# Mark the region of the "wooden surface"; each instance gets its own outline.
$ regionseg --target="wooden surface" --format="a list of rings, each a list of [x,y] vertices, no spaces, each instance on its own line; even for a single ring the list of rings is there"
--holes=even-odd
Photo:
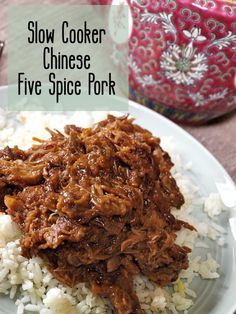
[[[204,126],[193,127],[191,126],[182,126],[203,144],[221,163],[229,173],[236,183],[236,113],[233,113],[223,118],[219,119]],[[7,5],[11,4],[30,3],[36,3],[36,1],[16,0],[0,0],[0,40],[4,40],[6,44],[2,57],[0,61],[0,85],[4,85],[7,84],[7,75],[6,77],[7,67]],[[60,4],[58,3],[77,4],[82,1],[79,0],[69,0],[65,1],[61,0],[46,0],[42,1],[38,1],[38,3],[55,3]]]
[[[236,111],[224,117],[218,119],[204,126],[197,127],[193,127],[189,126],[183,128],[190,133],[204,145],[220,162],[228,172],[236,183]]]

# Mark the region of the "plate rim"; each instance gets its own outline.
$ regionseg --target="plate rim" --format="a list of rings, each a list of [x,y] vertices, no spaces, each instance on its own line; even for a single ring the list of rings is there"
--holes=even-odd
[[[162,120],[166,123],[170,124],[173,128],[175,128],[190,140],[194,142],[200,149],[204,151],[204,153],[208,155],[213,162],[221,169],[232,184],[235,188],[235,192],[236,190],[236,184],[230,175],[217,158],[200,142],[192,135],[187,131],[182,128],[182,127],[166,117],[155,111],[138,103],[131,100],[129,100],[129,102],[132,106],[138,110],[140,110],[140,106],[142,110],[147,111],[153,115],[157,115]]]
[[[236,184],[227,171],[212,153],[202,144],[182,127],[159,113],[136,102],[131,100],[129,100],[129,108],[128,112],[130,112],[130,107],[132,108],[133,107],[136,112],[145,113],[152,116],[154,120],[155,119],[158,119],[163,122],[166,126],[170,125],[172,129],[177,131],[180,135],[185,137],[188,141],[192,142],[198,149],[202,151],[202,152],[208,159],[210,161],[213,163],[213,167],[217,167],[220,171],[224,177],[230,184],[233,188],[236,194]],[[8,87],[7,85],[4,85],[0,86],[0,101],[1,101],[2,96],[7,97],[7,93]],[[231,304],[229,306],[231,313],[228,314],[233,314],[236,309],[236,301],[232,300]],[[0,308],[0,313],[2,313],[1,310]]]
[[[204,153],[208,155],[214,162],[224,173],[229,180],[235,188],[235,192],[236,190],[236,183],[232,178],[227,171],[216,157],[201,143],[192,135],[187,131],[185,130],[179,125],[173,121],[164,116],[157,112],[139,103],[129,99],[128,101],[128,105],[133,107],[139,111],[145,111],[154,116],[157,115],[159,119],[170,125],[175,128],[190,140],[194,142],[200,149],[204,151]],[[7,97],[7,95],[8,85],[1,85],[0,88],[0,98],[2,92],[5,92]]]

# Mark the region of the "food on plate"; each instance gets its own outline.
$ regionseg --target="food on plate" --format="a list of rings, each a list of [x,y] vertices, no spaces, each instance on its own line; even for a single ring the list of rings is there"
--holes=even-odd
[[[179,209],[184,203],[184,199],[170,171],[173,165],[169,156],[161,147],[159,138],[154,137],[150,132],[133,123],[133,119],[124,116],[119,118],[109,115],[106,119],[90,128],[82,128],[71,125],[65,126],[65,135],[57,131],[48,130],[51,135],[49,140],[34,139],[39,143],[26,150],[6,147],[0,151],[0,210],[10,215],[15,223],[19,226],[22,233],[20,242],[23,256],[30,258],[37,255],[44,260],[53,276],[61,282],[72,287],[81,282],[88,282],[94,294],[110,298],[118,314],[144,313],[133,289],[133,277],[141,273],[160,286],[165,286],[171,282],[176,281],[181,270],[188,268],[188,253],[192,252],[189,247],[176,244],[177,232],[183,229],[195,230],[191,224],[177,218],[170,212],[174,208]]]

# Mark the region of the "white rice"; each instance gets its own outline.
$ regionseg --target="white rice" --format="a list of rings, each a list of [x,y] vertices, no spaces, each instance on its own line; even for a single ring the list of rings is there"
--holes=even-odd
[[[222,211],[226,210],[226,209],[221,200],[221,198],[219,194],[217,193],[210,193],[208,197],[206,199],[204,205],[204,210],[209,216],[209,217],[213,218],[214,216],[218,216]]]
[[[22,256],[19,241],[20,233],[16,225],[11,221],[11,217],[7,215],[0,215],[0,293],[7,295],[14,300],[17,307],[17,314],[22,314],[28,311],[43,314],[113,314],[113,309],[109,301],[93,295],[87,284],[81,283],[72,289],[61,284],[49,273],[42,260],[37,257],[28,260]],[[193,249],[194,247],[209,248],[206,239],[216,240],[219,245],[224,245],[224,229],[214,222],[202,221],[195,217],[194,213],[200,208],[207,213],[210,218],[220,214],[224,210],[223,205],[218,194],[212,192],[205,200],[199,196],[199,190],[183,172],[191,172],[192,162],[183,165],[180,157],[176,152],[174,145],[170,138],[162,138],[162,147],[169,152],[175,165],[172,172],[185,198],[185,203],[181,210],[173,210],[174,215],[178,218],[186,221],[195,226],[196,233],[185,229],[178,232],[176,242],[180,245],[185,245]],[[218,269],[219,265],[210,254],[199,256],[194,256],[194,252],[189,256],[190,264],[188,270],[181,271],[179,279],[168,287],[162,289],[143,276],[137,276],[134,281],[134,287],[140,301],[141,307],[148,314],[187,311],[193,304],[197,293],[190,287],[194,278],[214,279],[219,277]],[[17,145],[22,148],[26,148],[32,145],[32,133],[35,137],[44,138],[48,136],[45,127],[54,128],[63,131],[62,127],[66,124],[75,124],[86,127],[97,121],[106,117],[106,113],[102,112],[89,113],[85,112],[76,112],[69,115],[34,112],[22,112],[17,117],[17,123],[0,111],[0,147]]]

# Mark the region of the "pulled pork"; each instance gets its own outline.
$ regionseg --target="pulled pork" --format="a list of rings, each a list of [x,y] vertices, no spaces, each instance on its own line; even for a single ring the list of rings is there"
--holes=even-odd
[[[171,213],[171,208],[180,208],[184,200],[169,170],[173,165],[168,154],[160,146],[160,140],[144,129],[134,124],[127,116],[118,118],[109,115],[107,119],[90,128],[83,129],[72,125],[65,126],[65,136],[57,131],[48,130],[52,137],[46,141],[35,139],[40,143],[23,152],[17,147],[12,148],[7,147],[0,152],[0,210],[8,213],[19,226],[22,232],[21,245],[24,256],[29,257],[37,255],[44,259],[53,275],[62,283],[73,286],[79,282],[89,282],[93,292],[98,295],[110,298],[118,314],[135,314],[144,313],[133,290],[133,277],[141,273],[159,285],[164,286],[177,279],[180,270],[188,267],[188,254],[191,249],[175,244],[176,232],[183,227],[193,230],[193,227],[182,221],[176,219]]]

